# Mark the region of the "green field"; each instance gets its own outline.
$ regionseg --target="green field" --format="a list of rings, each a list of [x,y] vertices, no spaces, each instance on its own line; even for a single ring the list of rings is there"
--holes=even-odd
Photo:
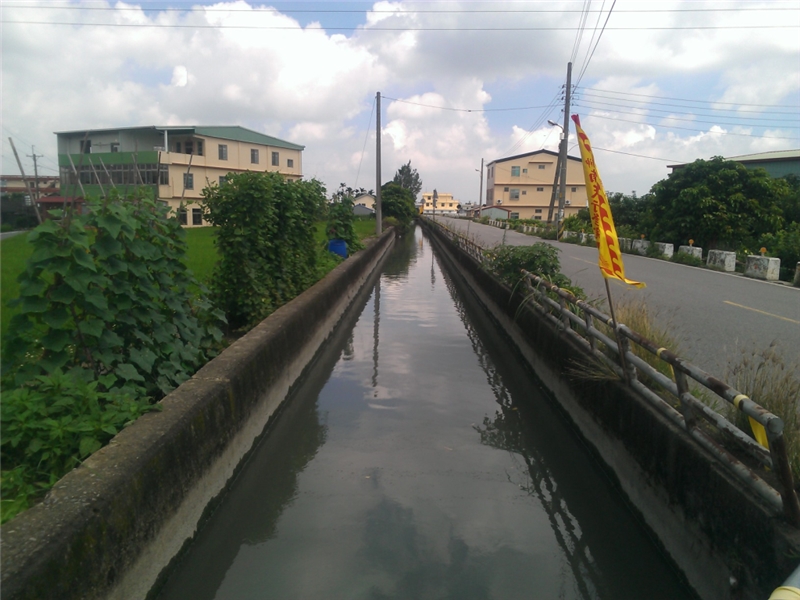
[[[27,234],[23,234],[0,241],[0,335],[4,335],[16,310],[7,306],[8,301],[18,297],[19,291],[17,277],[24,270],[27,260],[32,252],[32,248],[27,242]],[[186,228],[187,257],[185,262],[199,282],[208,285],[213,269],[218,257],[214,243],[215,231],[213,227]],[[324,251],[325,233],[325,222],[317,222],[315,230],[315,238],[319,245],[321,255],[319,277],[323,276],[338,264],[337,259]],[[357,219],[355,223],[356,232],[361,239],[374,235],[376,222],[372,219]]]

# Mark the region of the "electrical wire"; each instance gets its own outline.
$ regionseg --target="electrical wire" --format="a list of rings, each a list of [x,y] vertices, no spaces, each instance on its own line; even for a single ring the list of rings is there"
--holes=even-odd
[[[368,127],[365,134],[365,137],[356,177],[355,180],[354,187],[357,187],[359,177],[368,138],[371,127],[372,122],[372,118],[374,114],[376,102],[376,98],[373,98],[372,108],[368,123]]]
[[[547,106],[537,106],[515,107],[505,108],[483,109],[473,109],[449,107],[433,105],[405,100],[394,98],[387,96],[381,96],[385,99],[407,104],[441,110],[459,112],[475,113],[492,112],[519,111],[547,108]]]
[[[689,109],[693,112],[676,111],[680,114],[697,114],[696,110],[706,110],[715,113],[746,113],[765,114],[765,110],[754,110],[734,108],[718,108],[711,106],[694,106],[682,104],[665,103],[623,98],[616,98],[578,91],[572,96],[579,100],[584,100],[595,104],[611,106],[636,110],[649,110],[667,112],[663,109],[654,109],[650,106],[664,106],[673,109]],[[790,116],[787,120],[799,120],[790,117],[799,115],[799,110],[789,111],[776,111],[770,110],[768,114]],[[757,117],[741,117],[731,114],[724,118],[742,118],[761,119]],[[603,100],[614,100],[617,102],[603,102]]]
[[[596,92],[621,95],[670,100],[683,102],[706,103],[733,106],[765,107],[784,108],[800,108],[800,104],[792,105],[761,104],[720,102],[712,101],[670,97],[657,95],[652,95],[629,92],[623,92],[587,87],[581,89]]]
[[[612,4],[602,28],[598,36],[595,44],[588,59],[584,64],[575,84],[575,88],[579,85],[589,65],[598,46],[603,34],[607,27],[608,22],[616,4],[616,0],[614,0]]]

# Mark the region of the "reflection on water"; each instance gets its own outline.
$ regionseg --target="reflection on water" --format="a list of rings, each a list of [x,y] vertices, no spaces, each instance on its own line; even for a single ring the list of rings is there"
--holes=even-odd
[[[543,394],[538,383],[461,286],[443,270],[420,231],[400,238],[368,300],[354,309],[259,447],[164,589],[161,598],[240,599],[273,598],[451,598],[455,599],[516,598],[692,598],[662,559],[623,502]]]

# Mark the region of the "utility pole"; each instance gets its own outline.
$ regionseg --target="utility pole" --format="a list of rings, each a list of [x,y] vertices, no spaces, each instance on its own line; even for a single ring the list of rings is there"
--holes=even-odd
[[[483,204],[483,180],[484,164],[484,160],[482,157],[481,161],[480,178],[478,204],[479,209]]]
[[[559,149],[553,183],[551,197],[547,220],[548,225],[553,222],[554,209],[558,196],[558,185],[561,169],[561,147],[559,143]],[[551,125],[560,126],[552,121],[548,120]]]
[[[35,152],[35,146],[32,145],[32,155],[26,155],[33,159],[34,169],[34,186],[35,194],[34,201],[39,202],[40,198],[40,194],[38,178],[38,174],[37,157],[41,157],[44,155],[37,155]]]
[[[376,234],[379,235],[382,233],[382,216],[381,193],[381,119],[381,94],[377,91],[376,102],[376,111],[377,115],[376,122],[376,196],[375,205],[376,227]]]
[[[566,192],[567,161],[568,139],[569,135],[571,80],[572,63],[569,62],[567,68],[567,76],[565,92],[565,101],[563,130],[560,151],[560,165],[559,200],[558,216],[557,214],[556,224],[557,240],[559,236],[560,227],[564,217],[565,198]]]
[[[20,173],[27,188],[28,186],[26,177],[20,160],[12,138],[8,137],[9,141],[13,151]],[[41,224],[42,220],[37,203],[34,198],[33,203],[38,222]]]

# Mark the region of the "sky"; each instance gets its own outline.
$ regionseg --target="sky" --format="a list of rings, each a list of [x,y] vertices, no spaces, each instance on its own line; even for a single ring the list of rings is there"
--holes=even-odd
[[[705,158],[800,148],[800,0],[743,1],[545,0],[501,2],[255,2],[190,3],[173,0],[129,2],[38,0],[4,0],[0,5],[2,48],[2,174],[19,173],[8,139],[13,138],[27,174],[33,173],[31,154],[37,153],[40,175],[57,174],[56,131],[154,125],[238,125],[304,145],[303,176],[321,180],[331,193],[340,185],[375,188],[376,123],[375,98],[381,92],[382,182],[409,160],[422,179],[424,191],[451,193],[462,202],[478,201],[481,163],[544,148],[557,151],[561,130],[546,121],[563,123],[567,65],[572,62],[572,114],[578,114],[594,148],[599,172],[608,191],[643,194],[670,172],[668,165]],[[570,125],[569,153],[579,156],[574,130]]]

